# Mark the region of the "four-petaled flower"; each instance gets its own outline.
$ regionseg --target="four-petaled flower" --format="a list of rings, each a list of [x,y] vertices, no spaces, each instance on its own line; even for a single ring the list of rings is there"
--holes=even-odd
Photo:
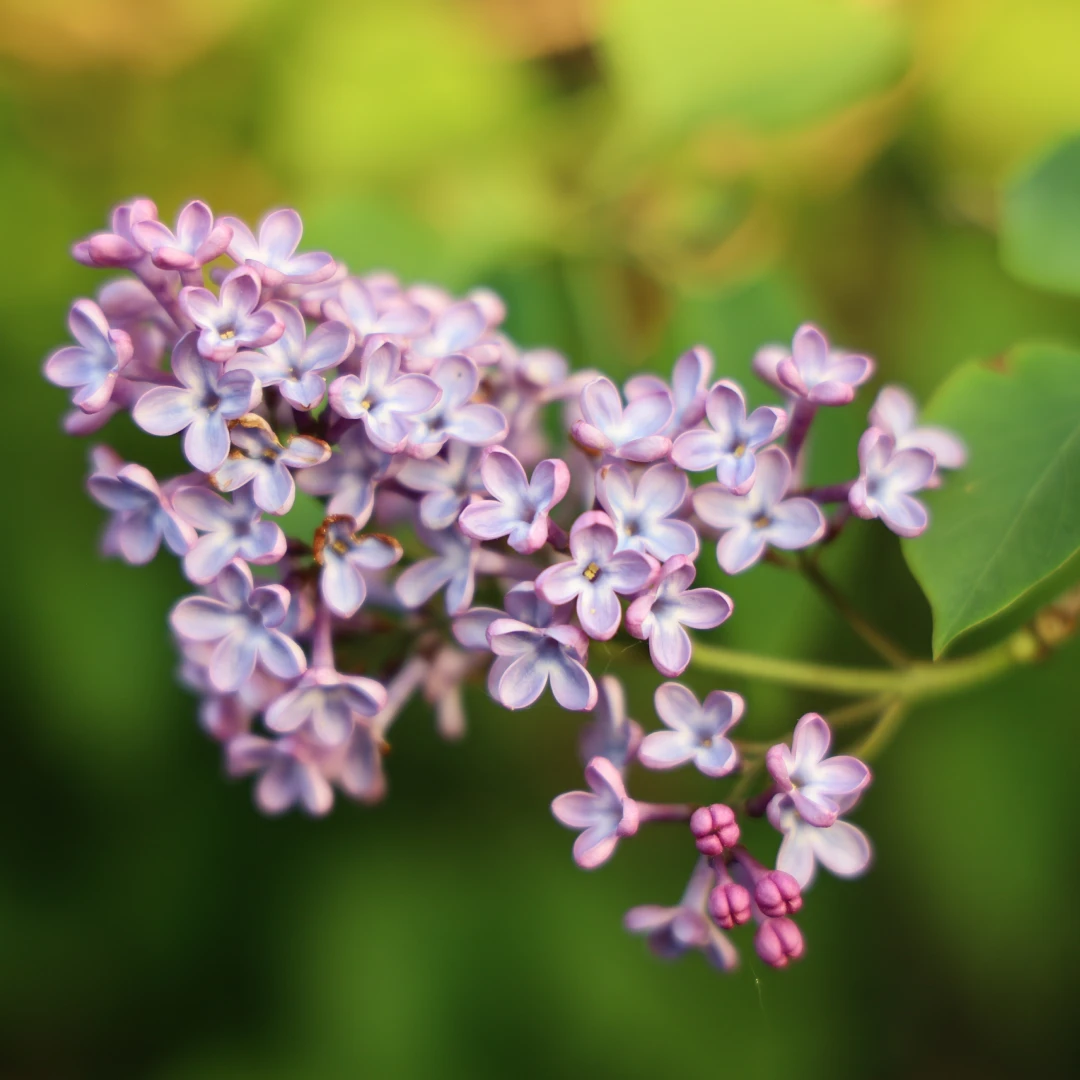
[[[714,366],[714,358],[710,350],[701,345],[684,352],[674,364],[670,388],[662,378],[650,373],[639,374],[632,377],[625,383],[625,393],[628,401],[650,394],[669,392],[673,403],[673,413],[668,426],[663,433],[672,436],[696,426],[705,414],[707,388]]]
[[[758,455],[756,479],[748,494],[740,496],[731,494],[718,483],[706,484],[696,490],[693,497],[694,509],[705,523],[724,532],[716,546],[719,565],[729,574],[740,573],[758,561],[768,545],[784,549],[800,549],[816,542],[824,533],[826,524],[820,508],[807,497],[786,498],[791,479],[791,465],[785,453],[777,448],[769,448]]]
[[[589,711],[596,705],[597,688],[585,665],[588,652],[588,638],[580,629],[565,623],[556,623],[543,627],[536,627],[513,618],[498,618],[491,622],[487,631],[489,646],[497,658],[489,674],[488,687],[493,696],[506,708],[514,710],[533,705],[550,681],[553,696],[563,708],[573,711]]]
[[[462,355],[452,355],[440,359],[431,370],[430,377],[441,390],[441,395],[433,408],[416,417],[408,439],[407,452],[416,458],[434,457],[450,438],[471,446],[486,447],[503,440],[508,432],[508,424],[502,412],[493,405],[472,401],[479,384],[479,372],[472,360]]]
[[[439,386],[429,377],[419,374],[400,374],[400,352],[391,342],[383,342],[361,360],[360,374],[343,374],[331,384],[329,394],[331,406],[338,414],[350,419],[359,419],[364,425],[368,435],[374,445],[387,453],[397,453],[404,449],[416,419],[435,405],[441,394]]]
[[[314,542],[314,556],[316,563],[322,567],[320,575],[320,594],[331,611],[342,618],[351,617],[365,602],[367,591],[363,570],[382,570],[399,562],[403,549],[397,539],[380,534],[358,535],[356,519],[343,515],[332,515],[326,519],[316,532]]]
[[[273,739],[245,733],[233,737],[226,746],[226,762],[228,774],[235,777],[259,773],[259,779],[255,787],[255,801],[262,812],[272,815],[283,813],[296,804],[312,816],[323,816],[332,808],[334,796],[332,787],[326,775],[326,769],[334,753],[312,739],[299,736]]]
[[[482,489],[478,467],[483,451],[453,440],[449,445],[444,456],[438,456],[428,459],[409,458],[396,475],[397,481],[405,487],[422,494],[418,507],[420,523],[434,531],[450,528],[459,518],[463,508],[467,506],[473,494]]]
[[[797,722],[790,749],[786,744],[773,745],[767,752],[765,762],[778,790],[788,796],[799,815],[809,824],[821,828],[831,826],[839,816],[854,805],[871,779],[871,772],[863,762],[849,755],[827,756],[832,734],[825,720],[818,714],[808,713]]]
[[[387,703],[387,690],[377,681],[366,677],[344,675],[329,667],[312,667],[307,670],[294,688],[276,700],[266,712],[266,724],[271,730],[284,734],[295,733],[306,724],[316,740],[327,746],[340,746],[351,736],[356,716],[366,719],[374,718]]]
[[[184,451],[187,458],[200,472],[211,473],[222,465],[229,453],[230,439],[228,422],[246,414],[261,401],[261,389],[254,376],[248,371],[229,371],[199,355],[196,348],[196,334],[192,332],[182,337],[173,350],[171,361],[173,372],[181,386],[154,386],[140,397],[131,413],[137,425],[153,435],[166,436],[185,430]]]
[[[899,450],[890,436],[875,428],[870,428],[862,434],[859,444],[860,475],[850,489],[849,502],[854,513],[865,519],[879,518],[892,532],[905,537],[915,537],[921,534],[929,524],[929,516],[925,506],[911,494],[928,487],[935,475],[935,460],[932,454],[923,449],[911,448]]]
[[[291,508],[295,497],[295,485],[291,469],[303,469],[320,464],[330,457],[330,447],[323,440],[304,435],[292,435],[283,447],[274,431],[262,417],[252,413],[239,418],[230,425],[233,448],[225,461],[211,476],[211,482],[221,492],[232,492],[250,484],[255,504],[269,513],[284,514]]]
[[[253,675],[257,662],[270,673],[284,679],[295,679],[306,670],[306,658],[297,643],[277,628],[284,622],[290,603],[290,592],[282,586],[270,585],[254,588],[251,572],[245,563],[237,561],[226,566],[214,581],[217,597],[191,596],[180,600],[170,615],[170,622],[176,633],[189,641],[215,644],[209,665],[209,678],[217,691],[230,692],[238,689]]]
[[[711,427],[686,431],[676,439],[671,452],[672,462],[694,473],[715,467],[719,483],[732,494],[746,494],[754,484],[756,465],[755,452],[776,439],[786,429],[787,417],[783,410],[769,406],[760,406],[747,417],[745,396],[739,386],[727,381],[719,381],[709,392],[706,402],[706,411]]]
[[[766,812],[769,821],[783,836],[776,862],[777,868],[791,875],[804,890],[812,883],[819,863],[834,875],[841,877],[855,877],[865,872],[872,858],[872,850],[869,840],[863,831],[841,818],[826,827],[817,827],[804,820],[789,795],[779,793],[770,800]]]
[[[598,640],[608,640],[616,634],[622,615],[618,594],[635,594],[647,586],[656,569],[655,562],[640,552],[630,549],[618,550],[618,536],[610,518],[601,511],[590,511],[580,516],[572,527],[569,538],[571,559],[547,568],[536,577],[536,590],[552,604],[559,605],[576,600],[578,617],[587,635]]]
[[[419,608],[439,591],[445,588],[445,604],[448,615],[456,615],[465,611],[471,602],[474,590],[476,563],[480,553],[476,542],[451,529],[433,533],[422,528],[417,531],[423,543],[438,553],[431,557],[417,562],[404,570],[395,583],[396,594],[406,608]]]
[[[229,273],[222,282],[218,296],[202,286],[187,286],[179,294],[180,306],[200,331],[197,345],[200,355],[217,362],[225,362],[234,356],[240,347],[256,348],[276,341],[284,331],[284,325],[269,307],[259,307],[261,288],[259,280],[251,270],[241,267]]]
[[[586,450],[639,462],[649,462],[664,457],[671,448],[671,440],[661,433],[667,428],[673,414],[673,405],[670,393],[666,389],[637,396],[624,407],[618,390],[609,379],[602,377],[591,381],[581,392],[580,406],[583,419],[576,421],[572,428],[573,439]]]
[[[372,513],[376,483],[388,474],[394,464],[392,456],[374,446],[368,437],[364,424],[354,423],[347,426],[328,460],[308,470],[302,471],[296,478],[297,485],[308,494],[331,497],[326,509],[332,515],[345,515],[356,519],[358,528],[366,524]]]
[[[68,316],[68,327],[79,345],[65,347],[55,352],[46,360],[43,370],[46,378],[57,386],[77,389],[72,398],[73,404],[86,413],[101,412],[109,403],[119,375],[132,358],[134,349],[130,336],[123,330],[111,328],[102,310],[92,300],[80,299],[73,304]]]
[[[639,823],[638,804],[627,794],[620,771],[612,762],[603,757],[594,757],[585,767],[585,778],[590,790],[569,792],[556,797],[551,804],[553,814],[562,824],[582,831],[573,844],[573,856],[578,865],[585,869],[593,869],[603,864],[613,855],[619,840],[636,833]]]
[[[657,689],[654,696],[655,709],[659,717],[669,730],[653,732],[646,735],[638,752],[638,759],[649,769],[669,769],[691,762],[706,776],[719,777],[727,775],[738,765],[739,757],[735,746],[726,736],[726,732],[740,720],[744,709],[744,700],[740,695],[723,691],[712,691],[701,704],[691,690],[678,683],[666,682]]]
[[[824,335],[814,326],[806,323],[795,332],[790,355],[780,346],[768,346],[758,351],[753,362],[754,371],[766,381],[814,405],[840,406],[849,403],[854,399],[856,389],[870,378],[874,371],[874,362],[867,357],[830,349]]]
[[[632,636],[649,641],[651,659],[657,670],[669,677],[679,677],[689,664],[692,651],[691,641],[684,627],[695,629],[712,629],[724,622],[733,610],[732,602],[726,594],[711,588],[690,589],[697,573],[693,563],[684,556],[676,556],[665,562],[653,587],[632,602],[626,612],[626,626]]]
[[[232,237],[227,249],[229,256],[237,262],[251,268],[265,286],[272,288],[285,283],[314,283],[326,280],[335,274],[336,264],[327,252],[312,252],[300,255],[295,254],[303,233],[302,221],[294,209],[281,209],[268,214],[260,221],[258,240],[244,222],[234,217],[225,217],[221,221],[232,229]]]
[[[193,271],[223,255],[232,238],[232,228],[224,222],[216,222],[210,209],[203,201],[193,200],[183,207],[178,214],[175,233],[157,218],[147,218],[134,222],[131,227],[132,234],[137,243],[149,253],[154,265],[164,270]]]
[[[488,321],[481,307],[475,301],[467,300],[448,306],[438,314],[429,332],[411,343],[408,350],[409,368],[429,370],[436,360],[454,354],[464,353],[474,349],[488,330]]]
[[[570,474],[568,466],[561,459],[547,459],[536,464],[530,481],[517,458],[509,451],[500,447],[487,449],[481,460],[480,475],[487,490],[494,498],[474,502],[461,512],[459,526],[466,535],[481,540],[492,540],[506,536],[511,547],[519,553],[537,552],[547,542],[551,509],[561,501],[569,488]]]
[[[916,402],[902,387],[890,385],[882,388],[869,414],[869,423],[894,439],[896,450],[919,449],[933,454],[937,470],[950,470],[962,468],[967,461],[967,450],[962,440],[946,429],[932,425],[919,424]],[[941,484],[937,472],[926,486],[933,487]]]
[[[617,462],[600,467],[596,480],[596,497],[613,522],[619,538],[619,549],[633,549],[654,557],[662,562],[678,555],[696,557],[699,547],[698,533],[691,525],[676,516],[686,501],[690,485],[684,472],[667,463],[654,464],[642,474],[636,485],[625,467]]]
[[[430,314],[423,308],[409,302],[402,297],[395,297],[392,302],[380,304],[367,284],[359,278],[349,277],[340,284],[334,297],[326,300],[323,305],[323,311],[328,317],[345,322],[350,326],[360,341],[373,334],[399,335],[410,336],[423,331],[430,321]]]

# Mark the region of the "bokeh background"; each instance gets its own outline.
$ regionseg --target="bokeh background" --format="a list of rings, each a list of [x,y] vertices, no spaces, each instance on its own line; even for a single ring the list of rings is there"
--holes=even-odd
[[[619,928],[627,906],[677,899],[691,856],[667,834],[640,837],[597,874],[577,872],[547,800],[579,783],[574,716],[546,707],[511,716],[470,691],[470,737],[455,746],[438,741],[426,706],[413,706],[395,729],[389,802],[373,810],[342,804],[328,821],[260,819],[245,784],[224,781],[216,749],[196,728],[193,701],[175,686],[165,615],[183,583],[167,556],[141,571],[98,559],[100,514],[82,491],[87,445],[59,434],[63,395],[40,380],[40,359],[63,340],[67,304],[102,280],[67,259],[68,243],[100,226],[114,201],[145,193],[169,216],[189,196],[252,219],[274,204],[300,208],[311,247],[327,247],[355,269],[379,267],[460,289],[486,283],[508,299],[510,332],[525,345],[551,344],[618,377],[641,367],[667,372],[677,351],[699,341],[714,348],[722,373],[745,378],[754,348],[812,318],[925,398],[956,364],[1036,336],[1080,343],[1080,302],[1024,287],[1001,268],[996,233],[1002,187],[1029,157],[1080,126],[1080,6],[1073,0],[315,0],[0,0],[0,352],[6,396],[2,602],[5,711],[0,809],[0,1075],[6,1078],[218,1078],[599,1076],[1002,1077],[1062,1074],[1076,1025],[1077,648],[985,690],[917,711],[876,766],[877,780],[857,816],[879,850],[873,874],[855,884],[821,880],[800,919],[810,945],[804,963],[782,974],[763,968],[747,945],[740,974],[720,977],[695,956],[665,966]],[[726,586],[739,610],[718,635],[724,644],[838,662],[874,661],[802,582],[766,566]],[[830,550],[826,567],[909,648],[927,655],[931,618],[891,535],[866,525]],[[727,680],[750,699],[744,735],[766,738],[832,701]],[[851,474],[863,406],[826,417],[814,466],[833,479]],[[651,726],[651,682],[630,666],[632,713]],[[107,439],[149,465],[146,443],[115,423]],[[597,669],[629,670],[622,657],[597,651]],[[646,797],[672,790],[652,777],[638,785]],[[764,855],[775,843],[766,829],[750,836]]]

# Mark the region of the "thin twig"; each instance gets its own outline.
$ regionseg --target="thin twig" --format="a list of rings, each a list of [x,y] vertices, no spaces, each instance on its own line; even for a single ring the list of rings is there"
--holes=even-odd
[[[884,712],[866,737],[852,748],[850,754],[865,761],[873,759],[880,751],[884,749],[895,735],[909,711],[909,703],[902,700],[895,700]]]

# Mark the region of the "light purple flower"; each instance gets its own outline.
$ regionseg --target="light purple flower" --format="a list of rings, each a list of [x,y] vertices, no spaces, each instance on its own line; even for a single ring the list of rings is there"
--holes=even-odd
[[[129,563],[138,565],[148,563],[157,553],[163,539],[170,550],[180,557],[196,543],[196,531],[177,515],[150,472],[138,464],[127,464],[114,473],[96,472],[88,478],[89,493],[99,503],[115,513],[109,529],[110,544],[114,544]]]
[[[445,455],[424,459],[408,458],[395,477],[400,484],[422,494],[418,506],[420,522],[427,528],[434,531],[450,528],[454,524],[474,493],[482,489],[478,467],[483,451],[453,440],[446,448]]]
[[[869,414],[869,423],[891,437],[897,450],[919,449],[933,454],[938,471],[963,468],[967,460],[967,450],[962,440],[952,432],[937,426],[919,424],[916,402],[902,387],[890,385],[882,388]],[[927,487],[939,486],[940,480],[936,473]]]
[[[111,231],[97,233],[73,246],[72,254],[75,259],[84,265],[100,267],[133,267],[144,260],[150,262],[145,250],[134,240],[133,227],[143,220],[157,220],[157,207],[150,199],[136,198],[129,203],[121,204],[114,209],[111,218]]]
[[[275,522],[262,520],[262,512],[255,503],[250,487],[235,492],[231,503],[208,489],[200,487],[186,487],[176,492],[172,500],[175,511],[186,521],[204,533],[184,557],[184,571],[192,581],[201,584],[209,583],[235,558],[262,565],[275,563],[285,554],[286,536]]]
[[[440,359],[431,370],[430,377],[441,390],[441,395],[433,408],[416,417],[408,439],[407,452],[416,458],[427,458],[437,454],[449,438],[453,438],[471,446],[484,447],[502,441],[508,432],[508,424],[502,412],[493,405],[472,401],[479,384],[479,372],[471,359],[462,355],[452,355]]]
[[[692,651],[691,640],[684,627],[695,629],[712,629],[724,622],[733,610],[732,602],[726,594],[711,588],[690,589],[697,573],[693,563],[684,556],[676,556],[666,561],[654,586],[631,603],[626,614],[627,629],[632,636],[649,641],[651,659],[658,671],[669,677],[679,677],[689,664]]]
[[[349,277],[341,283],[334,298],[326,300],[323,306],[324,314],[329,318],[343,321],[351,327],[359,341],[374,334],[412,336],[424,332],[430,324],[430,315],[426,309],[408,301],[399,293],[389,300],[377,296],[361,278]]]
[[[872,857],[872,850],[869,840],[863,831],[841,818],[826,827],[818,827],[810,824],[803,819],[789,795],[781,794],[771,799],[766,810],[769,821],[783,836],[777,858],[777,868],[791,874],[805,891],[815,878],[817,863],[836,876],[847,878],[862,875],[869,865]]]
[[[222,465],[229,453],[230,440],[228,422],[246,414],[261,401],[261,390],[253,375],[246,371],[225,371],[221,365],[203,359],[196,350],[196,332],[191,332],[180,339],[173,350],[171,362],[173,372],[180,383],[179,387],[160,386],[152,388],[140,397],[132,412],[135,423],[153,435],[168,436],[186,429],[184,451],[188,460],[200,471],[210,473]]]
[[[322,401],[326,393],[325,372],[339,365],[353,349],[354,341],[352,332],[345,323],[338,321],[323,322],[307,335],[303,316],[293,305],[276,301],[264,306],[285,328],[278,341],[266,344],[260,352],[240,351],[228,361],[228,370],[240,369],[250,371],[264,387],[279,386],[282,397],[294,408],[305,411],[313,409]]]
[[[740,495],[748,492],[754,484],[756,465],[755,452],[776,439],[786,429],[787,417],[783,410],[767,406],[760,407],[747,417],[745,396],[734,382],[720,381],[713,386],[708,395],[705,408],[712,428],[686,431],[676,439],[671,452],[672,459],[679,467],[695,472],[716,467],[719,483],[732,493]]]
[[[597,757],[605,758],[620,770],[624,770],[635,757],[643,735],[640,725],[627,716],[625,689],[616,676],[606,675],[600,678],[598,698],[594,713],[594,718],[582,731],[579,742],[580,754],[585,762]]]
[[[374,445],[387,453],[398,453],[404,448],[417,417],[433,407],[442,395],[439,386],[427,376],[418,374],[400,374],[400,352],[391,342],[383,342],[361,361],[360,375],[348,374],[339,377],[331,385],[329,394],[331,406],[340,415],[361,421]]]
[[[326,519],[315,533],[314,556],[316,563],[322,567],[320,575],[320,594],[331,611],[341,618],[351,617],[365,602],[367,591],[363,571],[383,570],[399,562],[403,549],[396,539],[381,534],[359,535],[355,519],[342,515],[332,515]]]
[[[387,785],[383,769],[383,757],[388,748],[376,729],[377,718],[369,723],[357,721],[354,725],[343,752],[338,755],[330,771],[333,778],[340,788],[353,799],[367,805],[374,805],[386,796]]]
[[[278,733],[293,734],[306,725],[312,736],[324,746],[340,746],[351,736],[357,716],[366,719],[374,718],[387,703],[386,689],[375,680],[359,676],[344,675],[329,667],[312,667],[307,670],[295,687],[271,705],[265,716],[267,727]]]
[[[268,307],[259,307],[261,287],[258,277],[250,270],[242,267],[231,271],[221,283],[219,297],[202,286],[187,286],[179,294],[179,305],[199,329],[198,350],[201,355],[216,362],[225,362],[234,356],[239,348],[255,348],[275,342],[284,333],[284,325]]]
[[[462,511],[459,521],[460,528],[467,535],[480,540],[492,540],[506,536],[512,549],[525,554],[537,551],[547,542],[551,509],[561,501],[569,488],[570,473],[566,463],[559,459],[547,459],[537,464],[530,482],[517,458],[510,452],[500,447],[492,447],[485,452],[481,460],[480,473],[486,489],[494,498],[474,502]]]
[[[559,605],[576,600],[578,617],[585,632],[597,640],[608,640],[616,634],[622,615],[618,594],[634,594],[647,586],[655,571],[655,563],[640,552],[629,549],[617,552],[618,536],[609,516],[601,511],[590,511],[580,516],[572,527],[569,538],[571,559],[547,568],[536,577],[536,590],[552,604]]]
[[[438,314],[429,332],[411,342],[408,349],[409,367],[416,369],[430,370],[436,360],[450,355],[464,353],[476,346],[488,331],[488,321],[480,305],[470,300],[450,304]]]
[[[758,351],[753,362],[754,371],[767,382],[815,405],[843,405],[852,401],[857,387],[865,383],[874,373],[874,362],[867,357],[829,349],[827,339],[816,327],[805,323],[795,332],[790,355],[780,346],[768,346]]]
[[[893,438],[875,428],[868,428],[860,438],[859,447],[860,475],[850,489],[849,502],[854,513],[865,519],[879,518],[892,531],[903,537],[918,537],[929,525],[929,515],[924,505],[910,494],[928,486],[935,474],[935,460],[932,454],[922,449],[897,450]]]
[[[124,330],[112,329],[99,306],[89,299],[79,299],[72,305],[68,318],[69,330],[80,345],[64,347],[53,353],[46,361],[43,369],[45,377],[54,384],[66,388],[77,388],[72,398],[73,404],[86,413],[101,412],[109,403],[119,375],[133,356],[132,340]]]
[[[638,759],[649,769],[669,769],[691,762],[706,776],[721,777],[733,771],[740,761],[735,745],[726,737],[726,732],[740,720],[744,709],[744,701],[740,695],[723,691],[712,691],[701,704],[691,691],[679,683],[666,682],[655,691],[654,702],[657,714],[669,730],[646,734],[638,753]]]
[[[404,570],[395,583],[395,592],[406,608],[419,608],[439,591],[445,588],[445,601],[447,613],[451,615],[461,614],[468,608],[474,592],[476,562],[479,554],[478,545],[454,529],[448,529],[441,532],[431,532],[421,528],[418,532],[423,543],[438,554],[413,564]]]
[[[255,802],[263,813],[274,815],[283,813],[295,805],[314,816],[324,816],[333,806],[333,789],[324,771],[331,752],[310,739],[299,736],[271,739],[249,734],[241,734],[230,740],[226,747],[227,770],[231,776],[237,777],[257,772],[261,774],[255,788]]]
[[[455,637],[465,649],[490,651],[488,631],[492,623],[499,619],[511,619],[537,629],[545,629],[554,624],[566,624],[570,619],[570,610],[568,606],[557,608],[550,604],[537,593],[534,582],[520,582],[508,590],[505,597],[505,611],[487,607],[478,607],[467,610],[454,619],[452,629]]]
[[[146,218],[133,223],[131,229],[134,239],[149,254],[155,266],[165,270],[189,271],[196,270],[222,255],[232,239],[232,228],[224,222],[215,222],[211,210],[204,202],[193,200],[184,206],[178,213],[175,233],[157,218]]]
[[[695,490],[693,498],[695,510],[705,523],[724,532],[716,546],[719,565],[729,574],[740,573],[758,561],[768,545],[788,550],[806,547],[820,539],[827,527],[819,506],[806,497],[785,498],[791,481],[791,465],[785,453],[777,448],[769,448],[758,455],[755,483],[749,493],[739,496],[727,492],[719,483],[709,483]]]
[[[692,949],[701,950],[715,967],[723,971],[735,970],[739,962],[738,953],[727,937],[706,915],[706,905],[715,877],[707,859],[700,859],[680,902],[677,906],[642,905],[631,909],[624,918],[624,925],[628,932],[646,934],[650,949],[662,959],[674,960]]]
[[[632,549],[654,557],[662,562],[678,555],[695,557],[699,549],[699,539],[696,531],[690,524],[676,517],[686,502],[689,486],[686,475],[668,462],[653,465],[640,475],[636,485],[625,467],[617,462],[600,467],[596,480],[596,497],[613,522],[619,538],[618,550]]]
[[[632,400],[624,409],[618,390],[609,379],[602,377],[592,381],[581,391],[580,406],[583,419],[573,422],[572,435],[576,442],[588,451],[600,452],[637,462],[648,462],[664,457],[671,448],[671,440],[661,433],[667,428],[673,413],[671,394],[666,390],[645,394]]]
[[[672,437],[695,426],[705,414],[707,388],[714,366],[714,357],[710,350],[703,346],[697,346],[683,353],[677,360],[673,368],[671,386],[655,375],[647,373],[632,376],[625,385],[625,392],[628,402],[650,394],[670,392],[673,403],[673,413],[668,426],[663,433]]]
[[[562,622],[539,628],[513,618],[492,621],[487,631],[490,648],[498,656],[489,675],[488,686],[491,693],[504,707],[514,710],[533,705],[550,681],[553,696],[564,709],[575,711],[589,711],[596,705],[597,687],[584,665],[587,660],[588,638],[580,629]]]
[[[300,473],[296,478],[297,485],[308,494],[320,496],[331,496],[327,509],[330,515],[345,515],[355,519],[361,529],[372,515],[376,483],[387,475],[393,464],[392,457],[372,444],[362,423],[349,424],[340,438],[330,458],[321,464]]]
[[[595,757],[585,767],[585,778],[590,790],[564,793],[553,800],[551,808],[555,818],[568,827],[582,830],[573,845],[573,856],[576,863],[584,869],[593,869],[603,864],[613,855],[619,840],[636,833],[639,823],[638,804],[627,795],[621,774],[616,766],[604,757]]]
[[[822,828],[832,825],[839,815],[854,806],[871,780],[870,770],[857,758],[847,755],[827,757],[831,739],[831,732],[825,720],[817,713],[808,713],[801,718],[795,727],[791,748],[784,744],[775,745],[766,753],[765,762],[778,790],[789,797],[796,810],[808,824]]]
[[[216,643],[209,665],[209,676],[214,687],[221,692],[235,691],[253,675],[257,662],[270,673],[284,679],[296,678],[304,672],[307,660],[297,643],[277,629],[285,620],[290,601],[289,591],[278,584],[254,588],[251,572],[243,562],[235,561],[225,567],[215,581],[217,597],[191,596],[179,601],[169,617],[175,633],[190,641]]]
[[[246,223],[234,217],[225,217],[221,221],[232,229],[233,234],[227,250],[232,259],[251,268],[265,286],[273,288],[284,283],[314,283],[326,280],[334,274],[336,266],[330,255],[324,252],[313,252],[300,255],[295,254],[303,233],[303,226],[299,215],[293,209],[281,209],[267,214],[259,223],[259,235],[257,240]]]
[[[303,469],[320,464],[330,457],[330,448],[323,440],[305,435],[292,435],[283,447],[270,425],[262,417],[252,413],[233,421],[230,427],[233,448],[225,461],[211,476],[211,482],[221,492],[233,492],[250,484],[255,504],[269,513],[284,514],[292,507],[295,496],[295,485],[291,469]]]

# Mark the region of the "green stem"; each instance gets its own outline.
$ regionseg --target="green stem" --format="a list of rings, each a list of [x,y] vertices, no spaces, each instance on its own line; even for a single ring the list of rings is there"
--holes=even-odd
[[[888,706],[866,737],[849,751],[854,756],[864,761],[872,760],[892,739],[907,715],[909,703],[902,700],[898,700]]]

